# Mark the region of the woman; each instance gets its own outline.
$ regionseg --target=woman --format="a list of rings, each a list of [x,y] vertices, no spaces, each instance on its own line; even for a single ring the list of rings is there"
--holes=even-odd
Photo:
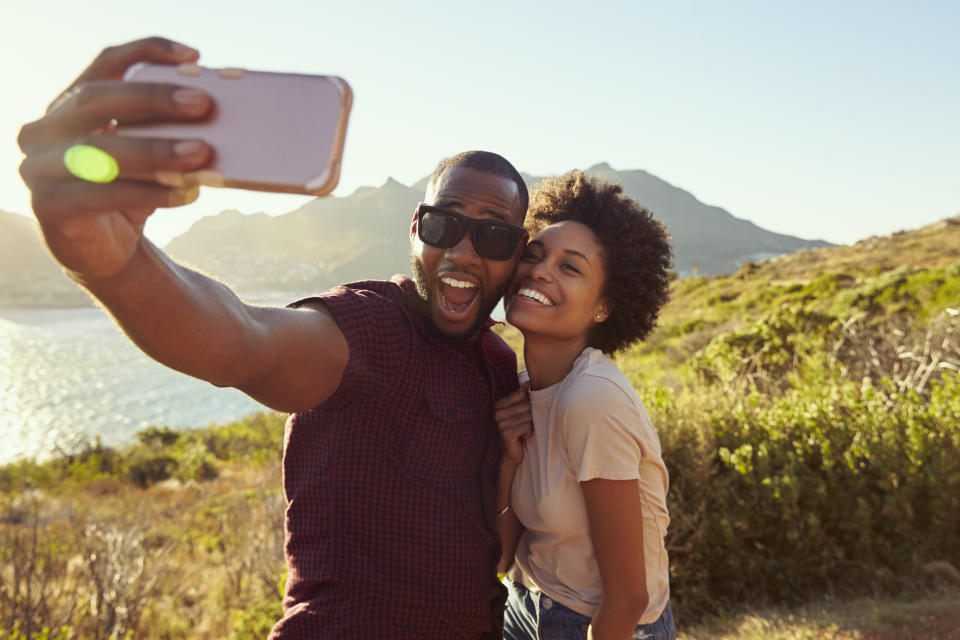
[[[497,526],[505,550],[500,564],[509,592],[504,632],[506,639],[551,638],[593,638],[600,640],[635,638],[675,639],[670,599],[664,534],[669,520],[665,500],[668,480],[655,431],[640,400],[623,373],[605,356],[648,335],[667,296],[670,248],[664,227],[616,186],[574,172],[546,180],[532,190],[528,216],[531,238],[506,299],[507,321],[522,331],[529,395],[522,389],[497,403],[497,420],[503,443],[499,481]]]

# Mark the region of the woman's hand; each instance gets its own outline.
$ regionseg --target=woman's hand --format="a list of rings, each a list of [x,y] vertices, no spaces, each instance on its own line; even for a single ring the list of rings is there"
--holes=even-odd
[[[523,460],[523,453],[522,442],[533,435],[532,413],[528,396],[528,385],[525,385],[494,403],[495,418],[501,437],[501,465],[518,466]]]

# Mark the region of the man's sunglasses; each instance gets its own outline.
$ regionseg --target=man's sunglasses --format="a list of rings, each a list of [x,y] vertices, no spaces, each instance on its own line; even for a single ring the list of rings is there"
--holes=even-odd
[[[474,249],[480,258],[502,261],[512,258],[519,242],[526,234],[526,230],[522,227],[496,220],[471,218],[454,211],[421,203],[416,208],[418,223],[418,236],[424,243],[437,248],[449,248],[459,244],[465,233],[469,232]]]

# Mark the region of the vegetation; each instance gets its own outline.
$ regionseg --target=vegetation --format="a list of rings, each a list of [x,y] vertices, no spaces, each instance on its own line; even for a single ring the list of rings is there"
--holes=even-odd
[[[647,342],[618,355],[618,362],[639,390],[658,429],[671,476],[669,545],[674,608],[685,638],[940,638],[957,628],[960,592],[947,586],[960,575],[960,461],[960,218],[928,228],[840,248],[810,251],[743,267],[733,276],[678,279],[659,327]],[[262,414],[232,424],[183,432],[154,426],[125,448],[92,444],[69,456],[44,463],[25,461],[0,468],[0,620],[1,638],[262,638],[280,614],[283,509],[279,468],[283,416]],[[519,336],[509,327],[502,332],[519,349]]]
[[[263,638],[280,615],[283,568],[283,505],[279,468],[284,416],[264,413],[226,425],[183,432],[154,427],[139,433],[137,442],[119,450],[95,443],[72,455],[45,463],[22,462],[0,468],[0,637],[14,640],[76,638]]]

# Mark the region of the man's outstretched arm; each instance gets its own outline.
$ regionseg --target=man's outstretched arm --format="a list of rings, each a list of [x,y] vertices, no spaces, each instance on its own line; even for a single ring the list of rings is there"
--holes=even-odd
[[[156,140],[111,135],[116,122],[201,119],[211,108],[211,98],[200,91],[173,85],[119,82],[128,67],[137,62],[181,63],[197,60],[198,52],[158,37],[105,49],[76,82],[55,101],[42,119],[24,126],[18,139],[25,156],[20,173],[32,193],[33,209],[53,256],[108,309],[131,339],[150,356],[175,369],[222,386],[235,386],[268,406],[285,411],[308,409],[320,404],[337,389],[349,355],[345,339],[330,314],[322,307],[304,310],[256,308],[242,303],[226,286],[175,263],[142,235],[144,224],[157,208],[182,205],[196,198],[196,190],[172,186],[170,176],[204,167],[210,156],[210,149],[202,140]],[[77,179],[66,168],[62,159],[67,149],[76,144],[91,145],[116,159],[120,175],[110,183],[96,183]]]

